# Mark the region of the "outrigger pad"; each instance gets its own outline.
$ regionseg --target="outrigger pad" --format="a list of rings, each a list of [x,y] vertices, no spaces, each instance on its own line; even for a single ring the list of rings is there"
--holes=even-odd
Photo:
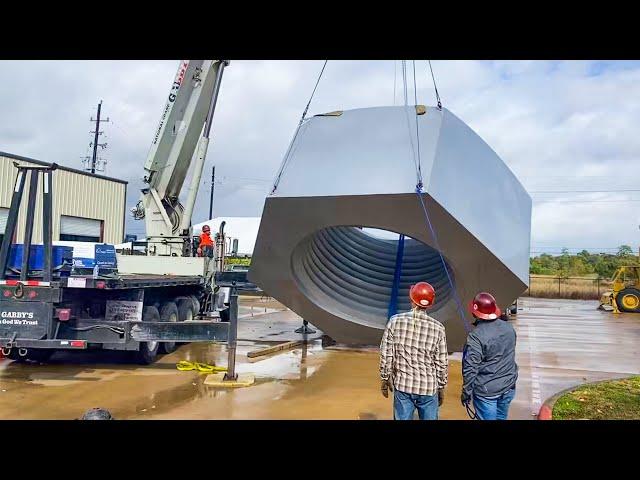
[[[420,109],[412,106],[368,108],[344,111],[338,116],[315,116],[301,125],[280,170],[275,190],[266,200],[248,279],[341,344],[378,345],[387,320],[395,273],[399,270],[398,311],[409,310],[408,290],[415,281],[429,281],[437,291],[432,315],[446,326],[449,351],[460,351],[467,336],[454,293],[447,276],[448,271],[468,322],[472,321],[466,305],[481,290],[493,292],[501,308],[507,308],[528,286],[531,213],[531,198],[507,166],[481,138],[448,110],[431,107]],[[370,234],[367,227],[406,235],[403,257],[396,260],[397,241]],[[431,229],[416,190],[418,163],[423,181],[422,197],[431,225]]]
[[[255,376],[251,374],[238,374],[236,380],[224,380],[225,374],[224,372],[209,374],[205,379],[204,382],[205,385],[214,387],[219,388],[232,388],[245,387],[254,384],[255,380]]]

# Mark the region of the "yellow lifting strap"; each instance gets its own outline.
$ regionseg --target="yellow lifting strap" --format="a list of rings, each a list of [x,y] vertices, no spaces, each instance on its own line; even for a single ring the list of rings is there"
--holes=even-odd
[[[208,374],[218,372],[226,372],[228,367],[221,367],[204,363],[184,361],[181,361],[176,364],[176,368],[181,371],[191,371],[196,370],[201,373],[206,373]]]

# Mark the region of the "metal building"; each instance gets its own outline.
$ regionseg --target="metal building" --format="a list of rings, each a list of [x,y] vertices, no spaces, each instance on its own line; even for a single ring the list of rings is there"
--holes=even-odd
[[[73,241],[102,242],[116,244],[123,241],[126,203],[127,181],[101,176],[59,165],[53,176],[53,241]],[[44,162],[7,153],[0,151],[0,241],[4,232],[17,174],[14,163],[36,165],[51,165]],[[33,235],[33,243],[42,243],[42,183],[38,188]],[[25,217],[28,213],[25,194],[20,211],[15,241],[22,244],[24,233]],[[28,177],[25,186],[25,193],[30,186]]]

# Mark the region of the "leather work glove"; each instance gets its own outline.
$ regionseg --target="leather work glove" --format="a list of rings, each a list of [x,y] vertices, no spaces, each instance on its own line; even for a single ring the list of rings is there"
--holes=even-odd
[[[388,393],[390,389],[393,393],[393,385],[391,381],[389,380],[381,380],[381,389],[382,395],[386,398],[388,398]]]
[[[438,390],[438,404],[439,408],[443,404],[445,395],[444,394],[444,390],[443,388]]]

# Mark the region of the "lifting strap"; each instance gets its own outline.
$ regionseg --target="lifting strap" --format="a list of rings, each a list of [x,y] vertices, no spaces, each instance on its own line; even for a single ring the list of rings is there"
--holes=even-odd
[[[397,313],[399,287],[402,271],[402,263],[404,251],[405,235],[400,233],[397,246],[395,267],[391,295],[388,310],[388,320]]]
[[[317,80],[310,97],[302,114],[297,128],[292,141],[286,153],[283,161],[279,171],[277,175],[272,189],[270,195],[274,194],[278,186],[281,177],[287,164],[290,157],[292,147],[294,145],[301,127],[306,117],[309,108],[324,71],[328,61],[326,59],[318,76]]]
[[[442,109],[442,106],[435,79],[432,67],[431,62],[432,61],[428,60],[429,67],[430,69],[434,87],[435,93],[436,96],[438,109]]]
[[[417,182],[415,191],[425,216],[426,224],[429,229],[439,256],[446,274],[457,307],[458,313],[463,323],[466,333],[470,332],[471,328],[462,308],[462,304],[452,279],[447,265],[441,250],[437,235],[430,218],[423,196],[423,188],[421,168],[419,123],[419,119],[416,114],[416,120],[417,158],[416,172]],[[415,60],[414,62],[414,92],[417,92],[416,84],[415,71]],[[438,101],[438,108],[441,108],[441,104],[436,86],[436,93]],[[435,79],[432,71],[432,77],[435,85]],[[417,105],[417,93],[414,96]],[[431,67],[430,61],[429,66]]]
[[[454,298],[456,302],[459,315],[462,320],[466,333],[469,333],[471,329],[469,323],[464,314],[461,301],[454,285],[447,265],[442,254],[437,235],[431,222],[423,197],[422,188],[416,187],[416,193],[424,213],[427,225],[430,230],[437,251],[444,268],[448,281],[453,293]]]

